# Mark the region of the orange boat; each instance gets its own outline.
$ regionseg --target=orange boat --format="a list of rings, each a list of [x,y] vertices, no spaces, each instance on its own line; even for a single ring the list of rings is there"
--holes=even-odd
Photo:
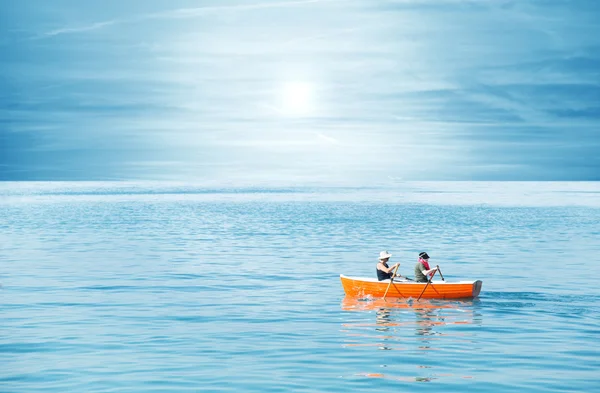
[[[436,299],[460,299],[477,297],[481,291],[482,281],[478,280],[474,281],[463,281],[451,283],[444,281],[432,281],[427,287],[421,298]],[[379,281],[374,278],[367,278],[349,277],[340,275],[343,288],[347,296],[360,298],[369,296],[374,297],[383,297],[390,282],[390,280]],[[386,297],[395,298],[418,298],[425,287],[427,283],[419,283],[411,281],[395,279],[389,288]]]

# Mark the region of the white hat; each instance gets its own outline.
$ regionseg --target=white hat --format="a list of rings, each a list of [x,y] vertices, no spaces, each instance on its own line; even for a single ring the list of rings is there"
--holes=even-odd
[[[386,251],[381,251],[380,253],[379,260],[383,260],[384,259],[389,258],[393,255],[391,254]]]

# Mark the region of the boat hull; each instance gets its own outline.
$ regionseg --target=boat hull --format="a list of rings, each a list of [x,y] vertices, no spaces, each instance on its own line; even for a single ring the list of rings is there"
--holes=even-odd
[[[390,285],[390,280],[378,281],[374,279],[357,278],[340,275],[341,282],[344,290],[347,296],[360,298],[369,296],[374,297],[383,297],[389,284],[389,289],[386,296],[392,298],[418,298],[423,291],[421,298],[432,299],[460,299],[477,297],[481,291],[482,281],[478,280],[474,281],[463,281],[454,283],[450,283],[445,281],[434,281],[429,284],[424,293],[423,290],[427,284],[410,281],[395,281]]]

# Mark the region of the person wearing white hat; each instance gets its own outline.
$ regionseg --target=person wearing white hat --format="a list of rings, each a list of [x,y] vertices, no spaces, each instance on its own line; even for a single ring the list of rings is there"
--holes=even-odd
[[[395,276],[393,272],[396,267],[400,266],[400,262],[395,264],[390,267],[387,263],[392,255],[386,251],[380,251],[379,261],[377,265],[377,276],[379,281],[390,279]]]

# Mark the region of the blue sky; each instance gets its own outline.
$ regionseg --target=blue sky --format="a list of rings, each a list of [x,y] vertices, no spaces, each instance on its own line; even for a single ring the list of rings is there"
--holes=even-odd
[[[236,184],[367,184],[401,180],[600,180],[600,4],[595,1],[510,1],[412,0],[214,1],[16,1],[0,0],[0,180],[76,180],[151,179]]]

